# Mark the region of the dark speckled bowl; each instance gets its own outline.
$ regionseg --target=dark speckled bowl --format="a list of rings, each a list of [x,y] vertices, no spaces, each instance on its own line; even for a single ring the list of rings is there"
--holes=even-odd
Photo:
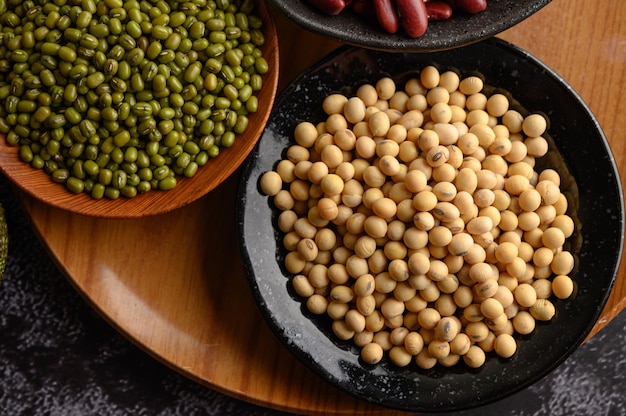
[[[347,9],[336,16],[327,16],[311,6],[306,0],[268,0],[272,5],[293,22],[310,31],[341,42],[366,48],[391,51],[422,52],[444,50],[466,45],[491,37],[515,25],[535,13],[552,0],[488,0],[487,9],[477,14],[473,15],[456,12],[449,20],[430,22],[426,34],[414,40],[399,32],[393,35],[385,32],[375,22],[356,15]]]
[[[242,258],[251,289],[262,313],[276,335],[299,359],[331,384],[362,399],[381,406],[411,411],[450,411],[478,406],[505,397],[537,381],[557,366],[581,344],[598,318],[613,285],[622,252],[624,221],[622,189],[612,154],[600,126],[584,102],[560,76],[522,49],[495,38],[465,47],[431,54],[398,54],[351,47],[341,48],[302,74],[280,95],[263,135],[246,163],[240,182],[240,202],[237,215]],[[422,371],[414,364],[404,368],[397,368],[385,359],[375,367],[364,365],[352,343],[338,341],[331,331],[328,320],[308,314],[302,300],[291,289],[290,276],[282,267],[284,259],[280,233],[275,226],[278,213],[269,198],[261,194],[258,186],[260,175],[274,167],[290,144],[294,126],[301,120],[316,120],[324,96],[339,91],[350,96],[363,81],[374,82],[384,74],[400,78],[428,64],[435,64],[442,68],[454,67],[462,73],[481,72],[488,84],[508,90],[529,111],[542,112],[550,118],[551,151],[538,165],[538,169],[548,166],[558,168],[562,177],[562,191],[568,196],[570,213],[577,220],[577,229],[567,248],[575,255],[576,265],[573,274],[577,289],[574,298],[556,301],[557,315],[550,323],[540,324],[531,336],[520,340],[518,352],[507,361],[490,355],[483,368],[472,370],[462,364],[451,368],[437,367],[430,371]]]

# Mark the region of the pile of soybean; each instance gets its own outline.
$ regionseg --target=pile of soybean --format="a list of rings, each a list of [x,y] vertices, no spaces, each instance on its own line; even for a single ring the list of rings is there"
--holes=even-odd
[[[155,189],[168,190],[176,186],[178,176],[191,177],[202,166],[232,144],[248,127],[248,115],[258,110],[257,92],[262,89],[262,75],[269,70],[260,48],[265,42],[261,20],[255,13],[255,0],[198,0],[184,1],[162,0],[0,0],[0,129],[9,144],[19,146],[19,157],[34,167],[45,170],[55,182],[63,184],[73,193],[86,192],[95,199],[129,197]]]
[[[570,275],[574,267],[574,256],[567,248],[567,240],[574,234],[575,222],[568,214],[568,199],[561,189],[561,175],[554,165],[539,167],[538,161],[551,152],[547,134],[548,120],[542,115],[516,111],[512,96],[486,87],[481,76],[463,76],[428,65],[401,85],[389,77],[382,77],[374,84],[362,84],[351,97],[338,93],[327,96],[321,104],[326,117],[321,121],[300,121],[293,132],[294,141],[281,161],[260,177],[260,186],[279,212],[277,221],[286,253],[284,263],[294,289],[312,314],[329,316],[333,332],[340,340],[351,341],[361,349],[361,360],[374,365],[386,356],[397,366],[417,365],[421,369],[464,363],[471,368],[483,367],[490,352],[507,359],[515,355],[519,339],[534,334],[538,322],[550,322],[556,314],[554,299],[567,299],[574,294],[574,283]]]

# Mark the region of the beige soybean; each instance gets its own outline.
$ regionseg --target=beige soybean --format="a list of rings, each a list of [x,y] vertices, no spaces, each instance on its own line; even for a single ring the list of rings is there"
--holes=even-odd
[[[480,145],[479,139],[477,135],[473,133],[468,131],[468,132],[459,135],[459,139],[457,141],[457,146],[460,148],[464,155],[471,155],[475,153],[479,149]]]
[[[321,160],[331,169],[333,169],[340,165],[344,160],[342,150],[338,146],[334,145],[325,145],[321,152]]]
[[[486,357],[485,353],[478,345],[472,345],[468,350],[463,356],[463,360],[465,364],[472,368],[478,368],[485,364]]]
[[[546,299],[537,299],[534,304],[530,308],[530,312],[533,317],[537,320],[543,321],[547,321],[551,320],[554,316],[556,312],[554,304],[550,300]]]
[[[296,177],[294,172],[295,168],[295,164],[289,160],[283,159],[277,164],[275,172],[279,174],[282,181],[286,183],[292,182]]]
[[[494,345],[494,349],[499,356],[505,358],[509,358],[514,355],[517,349],[517,344],[514,338],[508,334],[504,333],[499,335],[495,338]]]
[[[442,125],[450,125],[446,123],[449,123],[452,119],[452,111],[450,107],[447,103],[448,95],[445,99],[438,96],[434,97],[430,93],[427,97],[427,101],[431,106],[430,110],[429,115],[432,121],[436,123],[442,123]],[[447,91],[442,89],[442,91]]]
[[[363,158],[368,159],[372,157],[376,154],[376,143],[373,138],[368,136],[364,135],[358,137],[355,143],[355,148],[358,155]]]
[[[281,231],[285,234],[293,230],[294,225],[296,220],[298,219],[298,215],[294,211],[290,210],[285,210],[280,213],[278,219],[278,226]]]
[[[486,318],[485,322],[494,335],[498,335],[502,333],[513,334],[514,330],[508,316],[503,311],[503,313],[493,318]]]
[[[444,71],[439,75],[439,79],[438,86],[445,88],[449,93],[451,93],[457,90],[459,86],[460,81],[460,77],[456,72],[452,71]]]
[[[434,339],[429,343],[427,348],[430,355],[432,357],[439,360],[444,359],[450,354],[450,346],[449,342],[438,339]]]
[[[302,146],[308,148],[312,147],[317,139],[318,135],[317,129],[315,125],[310,122],[304,122],[298,123],[294,130],[294,138],[297,143]]]
[[[298,253],[299,253],[303,260],[308,261],[313,261],[317,256],[319,252],[317,245],[313,239],[308,238],[304,238],[299,241],[296,249]]]
[[[520,311],[513,317],[512,322],[515,329],[519,334],[526,335],[531,334],[535,329],[536,325],[535,318],[527,311]]]
[[[476,322],[471,322],[466,325],[466,329],[465,331],[468,336],[472,342],[479,342],[485,340],[488,336],[490,331],[487,325],[482,321]]]
[[[379,98],[383,100],[389,100],[393,96],[396,91],[396,87],[395,82],[392,78],[388,77],[382,77],[376,82],[375,87]]]
[[[316,125],[303,121],[293,132],[297,144],[290,147],[274,173],[261,178],[261,191],[273,197],[275,205],[285,213],[279,220],[279,229],[285,233],[285,268],[293,274],[294,291],[307,299],[307,308],[313,313],[325,313],[334,320],[332,328],[337,337],[355,342],[364,362],[378,363],[386,350],[391,361],[402,367],[414,361],[418,367],[451,366],[462,360],[472,367],[482,367],[490,350],[502,357],[512,357],[517,347],[512,333],[531,334],[535,320],[551,320],[553,304],[542,302],[552,295],[565,299],[574,292],[570,276],[575,258],[562,248],[575,226],[566,214],[567,200],[561,192],[558,172],[549,169],[542,175],[534,171],[534,158],[545,155],[547,143],[542,136],[548,123],[537,114],[524,118],[510,107],[505,94],[484,95],[482,78],[474,77],[459,78],[453,71],[441,73],[434,67],[426,67],[399,90],[391,78],[382,78],[374,85],[362,85],[354,98],[332,93],[322,104],[328,118]]]
[[[537,137],[542,135],[546,131],[547,125],[546,119],[542,115],[538,114],[531,114],[524,118],[522,125],[522,129],[525,134],[529,137]]]
[[[471,346],[471,342],[468,336],[464,333],[459,333],[449,342],[450,348],[450,353],[463,356],[468,352]]]
[[[432,174],[432,180],[439,182],[453,182],[456,174],[456,169],[450,162],[449,157],[446,162],[441,165],[433,167]],[[450,146],[446,147],[448,154],[448,158],[450,154]]]
[[[483,88],[484,84],[482,79],[477,76],[469,76],[462,79],[459,84],[459,90],[464,94],[468,96],[479,93]]]
[[[394,176],[399,172],[400,168],[400,163],[397,158],[391,155],[384,155],[379,159],[378,166],[381,172],[387,176]]]
[[[568,275],[572,270],[574,266],[574,257],[570,252],[566,251],[560,251],[555,254],[551,267],[552,272],[557,275]]]
[[[415,358],[415,362],[418,367],[426,370],[433,368],[437,364],[438,360],[430,355],[427,348],[424,348]]]
[[[360,121],[364,120],[365,116],[366,105],[361,98],[357,97],[350,97],[345,103],[343,108],[343,112],[345,117],[350,123],[355,124]]]
[[[345,105],[348,100],[347,96],[337,93],[326,96],[322,103],[322,107],[326,114],[330,115],[334,114],[338,114],[343,112]]]
[[[337,218],[339,214],[339,209],[337,203],[333,199],[329,198],[320,198],[317,203],[317,207],[320,217],[326,220],[331,221]]]
[[[501,117],[508,111],[509,107],[509,101],[507,97],[503,94],[495,93],[488,98],[487,103],[487,110],[490,115],[497,117]]]
[[[485,94],[478,92],[467,96],[465,103],[465,107],[468,111],[479,110],[483,110],[486,108],[487,98]]]
[[[368,122],[369,127],[371,131],[374,136],[383,137],[386,135],[389,130],[391,124],[388,114],[382,111],[378,111],[371,115]]]
[[[547,299],[551,297],[553,293],[552,286],[552,282],[545,278],[541,278],[533,281],[532,285],[535,289],[538,299]]]
[[[334,142],[341,150],[346,151],[351,151],[354,147],[356,143],[356,137],[353,131],[347,128],[345,128],[336,131],[333,136]]]
[[[574,285],[572,280],[569,276],[565,275],[556,275],[552,281],[552,289],[556,297],[560,299],[567,299],[573,294],[574,290]]]
[[[344,319],[347,313],[350,309],[350,305],[346,303],[342,302],[334,301],[330,301],[327,306],[326,313],[331,319],[336,320],[340,320]]]
[[[394,121],[395,120],[390,116],[390,126],[385,136],[386,138],[391,140],[399,144],[405,141],[407,137],[408,133],[407,129],[404,125],[400,124],[392,124],[399,122],[399,119]]]
[[[421,131],[417,139],[417,145],[421,151],[425,152],[439,145],[440,141],[439,136],[433,129],[429,128]]]
[[[481,302],[480,307],[481,314],[487,318],[494,319],[500,316],[504,313],[504,308],[501,303],[497,300],[493,298],[488,298]]]
[[[299,179],[292,182],[289,186],[289,191],[294,199],[297,201],[306,201],[309,199],[310,191],[310,186],[308,182]]]
[[[315,289],[310,283],[307,277],[301,274],[296,274],[292,280],[293,287],[298,295],[307,298],[311,296],[315,293]]]
[[[349,340],[354,336],[355,332],[348,326],[344,320],[334,320],[331,325],[332,331],[339,339],[344,340]]]
[[[411,198],[412,194],[407,188],[404,182],[398,182],[392,184],[388,192],[388,198],[392,199],[396,204],[398,204],[403,201]]]
[[[435,246],[440,247],[447,247],[452,239],[452,234],[451,230],[447,227],[440,225],[438,226],[434,226],[429,232],[429,242]]]
[[[526,307],[530,307],[534,304],[537,299],[536,292],[532,285],[526,283],[521,284],[515,289],[514,294],[515,299],[521,306]]]
[[[524,140],[524,144],[526,147],[528,155],[534,156],[535,157],[539,157],[543,156],[547,153],[549,149],[549,145],[547,140],[543,137],[531,137]]]
[[[390,339],[390,331],[388,330],[379,330],[374,334],[373,341],[374,342],[381,346],[381,348],[385,351],[389,351],[393,346]]]
[[[537,183],[536,188],[540,194],[545,204],[551,205],[557,203],[558,199],[561,194],[559,187],[557,184],[550,180],[542,180]]]
[[[361,332],[365,330],[365,318],[358,310],[354,309],[350,309],[345,315],[344,319],[347,327],[351,330],[357,333]]]
[[[309,160],[305,160],[295,163],[293,170],[294,179],[292,180],[299,179],[304,179],[302,180],[308,179],[308,177],[309,169],[313,166],[313,162]]]
[[[358,88],[356,92],[356,96],[361,99],[366,106],[371,106],[375,104],[378,99],[378,94],[374,85],[368,84],[363,84]]]
[[[435,308],[429,307],[422,310],[418,313],[418,321],[421,327],[428,329],[434,329],[441,318],[440,314]]]
[[[373,332],[365,330],[360,332],[356,332],[353,337],[353,341],[355,345],[361,348],[370,343],[373,341]]]
[[[394,345],[404,345],[404,343],[405,339],[409,332],[409,330],[405,327],[398,327],[393,329],[390,333],[389,338],[390,342]]]
[[[415,356],[421,352],[424,346],[424,341],[422,336],[418,332],[412,331],[407,333],[403,340],[404,347],[407,352],[413,356]]]
[[[430,89],[434,88],[438,86],[440,81],[440,75],[439,71],[436,67],[432,66],[426,66],[421,69],[419,79],[421,83],[425,89]]]
[[[273,171],[268,171],[263,174],[260,180],[260,186],[262,191],[265,195],[274,196],[281,190],[283,185],[281,176],[277,172]]]
[[[430,106],[431,113],[436,104],[441,103],[447,105],[450,96],[450,92],[444,87],[437,86],[432,88],[427,91],[426,96],[427,101]],[[431,115],[431,119],[435,119]]]
[[[550,249],[557,249],[563,246],[566,238],[565,235],[561,229],[557,227],[550,227],[543,231],[542,238],[542,242],[544,246]]]
[[[509,109],[503,114],[502,118],[502,122],[507,128],[511,133],[518,133],[522,130],[522,126],[524,118],[519,112],[515,110]]]
[[[492,298],[497,292],[498,288],[500,287],[495,279],[486,279],[476,284],[472,287],[476,300],[479,301],[482,299]],[[482,313],[486,316],[488,315]]]
[[[368,317],[372,316],[376,311],[377,302],[376,301],[376,297],[372,294],[362,296],[357,296],[355,303],[357,309],[365,318],[366,327],[371,329],[371,325],[368,327]]]
[[[307,308],[310,312],[314,314],[319,315],[326,313],[326,310],[328,305],[328,301],[325,296],[317,294],[313,294],[313,295],[307,298],[306,304]]]
[[[454,318],[448,317],[443,317],[437,324],[435,328],[435,337],[442,341],[449,342],[453,340],[458,334],[461,328],[459,327],[457,322]]]
[[[407,104],[410,97],[405,91],[400,90],[396,90],[393,95],[389,99],[389,106],[390,108],[398,111],[403,114],[407,112]]]
[[[361,359],[365,362],[369,364],[375,364],[379,363],[382,359],[384,354],[383,349],[380,345],[374,342],[370,342],[362,347],[361,352]]]

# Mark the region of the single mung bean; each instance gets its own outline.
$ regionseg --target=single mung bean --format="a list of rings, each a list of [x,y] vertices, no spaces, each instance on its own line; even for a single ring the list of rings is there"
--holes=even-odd
[[[70,176],[65,183],[68,190],[74,193],[78,194],[83,192],[85,187],[85,185],[84,181],[73,176]]]
[[[168,190],[172,189],[176,186],[177,182],[176,178],[173,176],[168,176],[158,182],[158,186],[160,190]]]

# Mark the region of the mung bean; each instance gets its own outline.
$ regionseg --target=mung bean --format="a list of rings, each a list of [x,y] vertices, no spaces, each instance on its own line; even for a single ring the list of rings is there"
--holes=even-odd
[[[86,192],[96,199],[130,197],[154,188],[170,189],[176,185],[175,175],[190,177],[219,153],[220,147],[231,147],[248,126],[248,115],[257,111],[259,106],[256,94],[262,86],[262,75],[268,71],[267,64],[258,47],[263,44],[261,19],[254,14],[255,0],[228,2],[124,2],[120,0],[83,0],[78,7],[45,2],[41,7],[24,7],[12,1],[0,10],[0,31],[5,48],[0,51],[0,97],[3,101],[3,110],[0,114],[0,131],[6,135],[7,142],[19,146],[19,158],[37,168],[45,168],[55,182],[64,183],[73,192]],[[185,151],[169,157],[170,149],[184,144]],[[210,143],[198,145],[210,135]]]

